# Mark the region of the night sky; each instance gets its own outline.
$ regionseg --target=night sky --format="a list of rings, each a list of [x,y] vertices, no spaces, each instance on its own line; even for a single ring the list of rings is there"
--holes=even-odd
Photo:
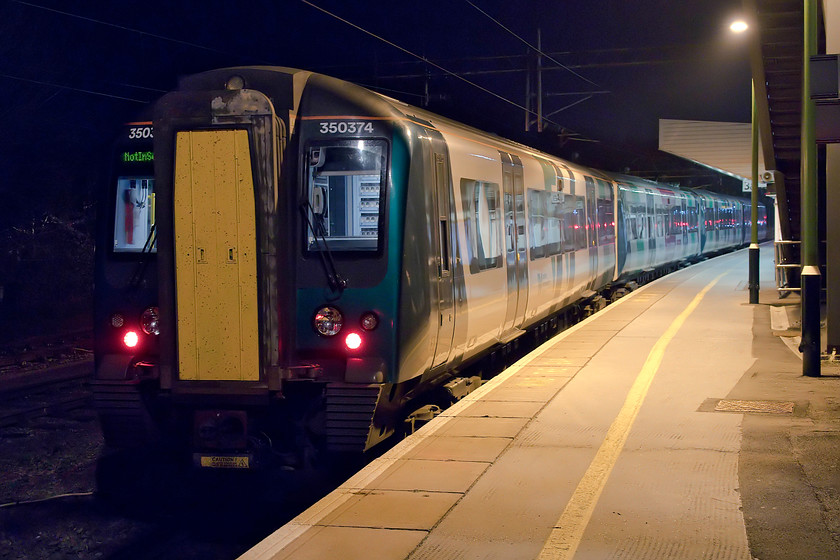
[[[749,68],[747,48],[728,32],[728,23],[738,12],[740,0],[566,0],[431,0],[424,2],[369,0],[265,0],[182,2],[0,0],[0,221],[0,286],[5,285],[5,310],[8,318],[13,292],[21,293],[21,275],[37,274],[20,263],[53,262],[63,252],[85,272],[96,194],[107,185],[109,151],[116,129],[176,84],[179,76],[225,66],[264,64],[303,68],[347,79],[463,122],[595,167],[666,178],[688,164],[656,154],[658,118],[749,122]],[[555,60],[543,59],[544,112],[553,113],[543,133],[523,132],[526,70],[537,60],[523,40],[536,46],[538,28],[541,32],[542,50]],[[726,180],[701,173],[688,184],[730,188]],[[315,8],[313,4],[404,49],[397,48]],[[37,243],[38,235],[63,239],[61,248]],[[440,67],[478,85],[469,85]]]

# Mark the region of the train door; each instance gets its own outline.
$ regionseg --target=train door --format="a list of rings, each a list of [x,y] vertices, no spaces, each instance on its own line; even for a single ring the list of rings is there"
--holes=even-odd
[[[647,253],[647,266],[652,267],[659,264],[656,241],[656,199],[650,189],[645,189],[647,229],[646,251]]]
[[[526,234],[524,200],[524,187],[523,166],[518,156],[500,152],[502,164],[503,179],[507,273],[507,309],[503,331],[507,331],[522,323],[527,303],[528,293]]]
[[[434,213],[433,226],[436,230],[433,235],[437,248],[436,259],[437,263],[438,325],[434,355],[433,366],[441,365],[448,360],[451,350],[455,323],[452,246],[451,238],[450,217],[451,206],[450,195],[451,191],[450,170],[445,144],[441,141],[434,141],[433,159],[435,183],[434,196]]]
[[[259,338],[256,233],[256,207],[248,134],[245,130],[218,129],[178,132],[176,137],[173,194],[174,234],[178,371],[181,380],[221,380],[256,381],[259,377]]]
[[[586,189],[586,221],[587,239],[589,251],[589,265],[590,289],[595,283],[598,267],[598,233],[597,198],[596,187],[593,179],[587,176],[585,179]]]

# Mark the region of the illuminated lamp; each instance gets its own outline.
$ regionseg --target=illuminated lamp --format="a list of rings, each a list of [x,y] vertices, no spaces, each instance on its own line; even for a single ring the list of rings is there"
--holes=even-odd
[[[361,336],[357,333],[349,333],[345,339],[345,343],[346,347],[350,350],[356,350],[360,348],[362,344],[362,340]]]
[[[313,325],[319,334],[330,337],[338,334],[342,327],[343,323],[343,317],[341,313],[337,308],[330,306],[326,306],[317,310],[313,318]]]
[[[133,331],[127,331],[123,338],[124,345],[128,348],[134,348],[138,345],[139,341],[139,336],[137,332]]]
[[[730,26],[730,30],[736,33],[743,33],[748,29],[748,25],[745,21],[741,20],[735,20]]]

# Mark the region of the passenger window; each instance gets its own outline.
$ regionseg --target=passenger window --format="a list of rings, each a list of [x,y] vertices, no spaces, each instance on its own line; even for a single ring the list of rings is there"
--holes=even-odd
[[[546,217],[546,201],[544,196],[545,192],[529,189],[528,194],[528,213],[530,244],[530,256],[531,260],[545,256]]]
[[[461,179],[461,192],[464,211],[465,225],[471,272],[477,272],[488,269],[500,267],[502,251],[501,235],[502,231],[499,184],[466,179]]]
[[[572,239],[567,228],[564,212],[564,200],[571,200],[573,197],[567,197],[562,193],[529,189],[528,193],[531,260],[538,258],[559,254],[564,250],[571,250],[567,245]]]

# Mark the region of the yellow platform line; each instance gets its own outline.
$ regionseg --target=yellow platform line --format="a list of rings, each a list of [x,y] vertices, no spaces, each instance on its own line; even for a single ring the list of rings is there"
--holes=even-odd
[[[605,438],[546,542],[539,556],[539,560],[556,560],[573,558],[601,494],[624,446],[640,409],[663,359],[666,348],[690,315],[709,291],[726,273],[718,276],[702,289],[683,311],[670,325],[653,347],[630,390],[623,406],[610,427]]]

